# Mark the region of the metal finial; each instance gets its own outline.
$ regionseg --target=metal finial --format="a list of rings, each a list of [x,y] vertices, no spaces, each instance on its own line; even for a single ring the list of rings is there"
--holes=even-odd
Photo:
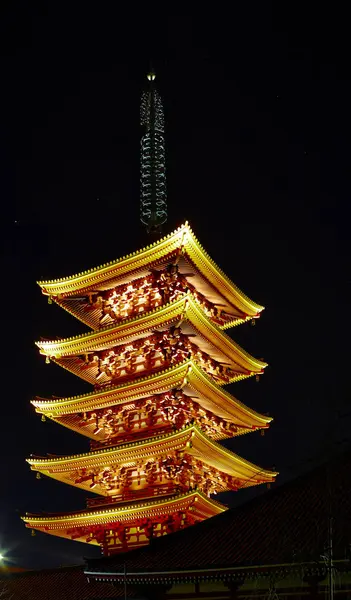
[[[143,93],[141,101],[141,123],[145,131],[141,139],[141,163],[140,186],[140,220],[146,226],[148,233],[160,233],[161,226],[167,221],[167,202],[164,131],[164,116],[161,98],[154,85],[150,85],[148,90]],[[152,83],[156,76],[152,66],[146,78]]]

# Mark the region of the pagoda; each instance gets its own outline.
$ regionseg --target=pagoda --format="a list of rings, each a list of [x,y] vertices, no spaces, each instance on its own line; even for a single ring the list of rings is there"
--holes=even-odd
[[[221,513],[227,508],[213,498],[217,493],[273,482],[277,473],[256,466],[223,447],[220,440],[268,428],[272,419],[245,406],[224,388],[227,384],[263,373],[266,363],[251,356],[226,334],[227,329],[258,318],[264,308],[251,300],[230,281],[199,244],[189,225],[185,223],[175,231],[139,251],[107,264],[63,279],[39,282],[43,295],[88,326],[89,332],[72,338],[37,342],[40,352],[48,363],[53,362],[91,384],[93,391],[76,397],[48,399],[38,397],[31,402],[38,413],[90,439],[90,450],[84,454],[66,456],[30,457],[28,463],[33,471],[95,494],[95,498],[89,498],[85,509],[66,514],[48,515],[26,514],[23,518],[27,527],[54,535],[100,546],[104,556],[148,544],[151,539],[171,533]],[[142,100],[142,123],[145,129],[141,145],[141,219],[150,233],[158,233],[167,216],[164,159],[163,106],[154,85],[154,74],[150,73],[148,90]]]

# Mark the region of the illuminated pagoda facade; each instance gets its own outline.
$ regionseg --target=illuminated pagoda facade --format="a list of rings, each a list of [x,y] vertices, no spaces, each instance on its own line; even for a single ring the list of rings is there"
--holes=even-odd
[[[88,326],[89,332],[72,338],[36,343],[48,362],[53,362],[93,385],[91,393],[69,398],[36,398],[32,403],[38,413],[90,439],[90,450],[84,454],[68,456],[31,457],[28,461],[33,471],[94,493],[96,497],[88,499],[86,508],[72,513],[52,515],[27,514],[23,519],[27,527],[58,536],[100,546],[105,556],[147,544],[152,538],[168,534],[223,512],[227,507],[215,500],[215,494],[274,481],[276,473],[256,466],[223,447],[220,440],[268,428],[272,419],[247,407],[226,391],[226,384],[263,373],[266,363],[251,356],[234,342],[224,331],[229,328],[258,318],[263,308],[248,298],[224,275],[199,244],[186,222],[174,232],[142,250],[111,263],[67,278],[39,283],[44,295]],[[154,187],[151,198],[150,219],[146,224],[150,230],[162,224],[161,216],[154,217],[156,191]]]

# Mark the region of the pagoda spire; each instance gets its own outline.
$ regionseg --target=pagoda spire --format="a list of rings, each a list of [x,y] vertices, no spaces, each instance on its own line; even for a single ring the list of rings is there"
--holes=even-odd
[[[147,76],[148,82],[148,89],[142,94],[141,103],[141,124],[144,130],[141,140],[140,206],[140,220],[146,226],[148,233],[159,232],[161,227],[167,221],[167,205],[164,128],[164,116],[161,98],[155,86],[155,73],[152,68]]]

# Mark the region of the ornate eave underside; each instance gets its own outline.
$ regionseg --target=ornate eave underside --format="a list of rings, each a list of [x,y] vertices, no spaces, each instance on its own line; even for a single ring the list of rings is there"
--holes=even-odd
[[[121,445],[106,449],[102,449],[80,455],[52,458],[29,458],[28,462],[33,470],[68,484],[90,491],[91,480],[77,482],[78,474],[84,470],[89,471],[113,467],[136,467],[142,461],[155,459],[161,456],[167,456],[173,453],[184,451],[192,457],[236,480],[236,488],[255,486],[262,483],[275,481],[276,473],[261,468],[245,460],[207,437],[197,426],[193,425],[175,433],[152,437],[147,440]],[[114,492],[108,492],[97,484],[93,491],[98,494],[106,496],[112,496]],[[229,487],[221,491],[228,491]]]
[[[229,327],[234,324],[238,317],[244,319],[257,317],[264,308],[251,300],[230,281],[203,249],[197,240],[187,222],[174,232],[154,244],[121,259],[81,273],[62,279],[38,282],[44,294],[51,296],[62,306],[91,326],[95,326],[94,316],[89,317],[90,324],[77,305],[71,304],[66,300],[75,296],[83,296],[89,293],[111,289],[116,286],[130,281],[137,276],[149,273],[151,269],[159,268],[181,255],[178,265],[181,272],[191,273],[191,281],[202,294],[215,304],[225,306],[226,310],[233,315],[233,322],[228,323],[225,327]]]
[[[156,501],[131,504],[123,506],[105,507],[95,510],[84,510],[73,513],[45,516],[36,515],[28,513],[22,518],[28,528],[35,529],[52,535],[96,545],[100,545],[99,541],[91,535],[92,529],[96,533],[100,528],[102,532],[123,527],[136,527],[140,520],[155,520],[165,518],[171,514],[191,511],[194,521],[198,522],[218,514],[226,510],[225,506],[197,491]],[[146,544],[150,540],[146,539],[137,545]]]
[[[197,402],[203,409],[211,412],[225,421],[232,423],[238,427],[236,436],[256,429],[267,428],[272,419],[268,416],[262,415],[247,407],[214,382],[193,361],[189,360],[177,366],[157,374],[150,378],[145,378],[76,397],[52,400],[35,399],[32,403],[38,412],[69,428],[98,441],[106,441],[103,431],[94,433],[94,423],[82,423],[81,415],[88,412],[119,406],[133,406],[133,402],[174,389],[180,388],[193,401]]]
[[[184,277],[188,284],[194,286],[199,293],[216,307],[226,313],[228,320],[223,324],[219,324],[215,318],[209,318],[221,329],[225,330],[241,324],[254,318],[260,318],[260,313],[258,312],[254,315],[244,313],[235,306],[233,306],[201,276],[195,266],[186,257],[182,256],[176,260],[178,260],[177,264],[180,275]],[[101,310],[97,307],[92,306],[89,300],[89,294],[99,295],[107,290],[98,288],[93,291],[87,289],[87,295],[83,295],[80,291],[78,296],[70,296],[66,297],[56,296],[51,298],[54,302],[93,330],[97,330],[101,328],[101,319],[102,315]],[[169,264],[174,257],[170,256],[168,260],[155,263],[137,273],[133,272],[121,282],[114,282],[115,285],[123,285],[132,284],[136,278],[146,278],[150,275],[160,272]]]
[[[148,336],[152,331],[164,331],[172,325],[181,323],[182,333],[191,337],[191,341],[202,351],[221,364],[232,367],[237,374],[231,381],[247,377],[261,372],[268,364],[254,358],[246,352],[222,331],[212,323],[190,297],[184,297],[146,314],[125,322],[94,332],[58,341],[42,341],[37,343],[41,353],[49,357],[57,363],[92,384],[96,384],[97,367],[88,367],[80,357],[92,353],[110,349],[120,344],[126,344]]]

